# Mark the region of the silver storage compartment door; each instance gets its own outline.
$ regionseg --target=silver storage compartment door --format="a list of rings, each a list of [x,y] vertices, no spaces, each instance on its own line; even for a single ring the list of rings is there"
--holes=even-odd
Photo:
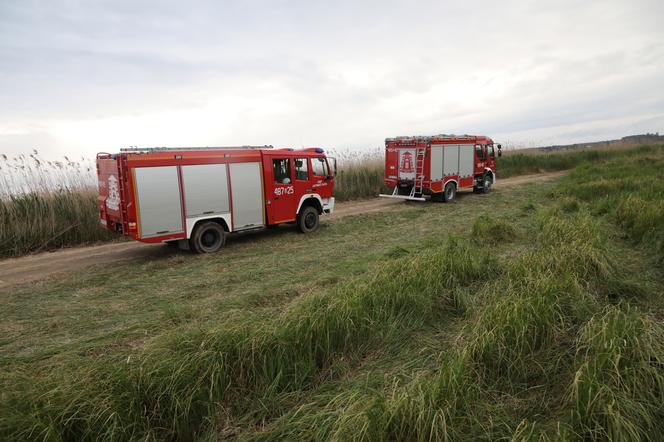
[[[445,176],[458,175],[459,169],[459,145],[444,145],[444,162],[443,171]]]
[[[431,145],[430,152],[431,152],[430,165],[430,177],[431,181],[440,181],[443,177],[443,145]]]
[[[185,211],[187,218],[213,214],[229,213],[229,202],[227,172],[227,168],[226,164],[207,164],[203,165],[189,165],[181,167],[185,205]]]
[[[259,227],[264,225],[264,211],[261,173],[260,169],[261,163],[255,162],[249,163],[229,163],[231,183],[232,203],[232,213],[234,230],[238,230],[255,227]]]
[[[133,169],[136,188],[139,217],[139,225],[141,237],[146,237],[165,234],[179,233],[183,232],[181,201],[177,166],[166,166],[164,167],[142,167]]]
[[[465,178],[473,176],[474,168],[474,145],[470,144],[460,145],[459,154],[459,174],[461,178]]]

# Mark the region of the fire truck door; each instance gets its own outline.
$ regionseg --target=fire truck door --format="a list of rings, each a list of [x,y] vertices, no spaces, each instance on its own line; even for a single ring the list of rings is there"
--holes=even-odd
[[[296,220],[296,212],[298,201],[296,197],[302,192],[296,192],[295,179],[293,175],[293,163],[294,159],[290,157],[270,157],[271,163],[270,169],[271,173],[267,178],[271,180],[272,188],[273,189],[270,195],[266,195],[266,199],[270,201],[267,207],[269,225]]]
[[[489,143],[486,147],[486,167],[487,167],[495,171],[496,170],[495,159],[495,154],[494,145]]]

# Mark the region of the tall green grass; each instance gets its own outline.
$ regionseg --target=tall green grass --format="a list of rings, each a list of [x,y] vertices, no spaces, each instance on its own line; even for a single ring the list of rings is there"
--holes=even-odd
[[[661,436],[664,426],[664,329],[660,323],[645,316],[635,308],[627,306],[611,306],[590,320],[580,332],[577,343],[576,372],[569,393],[571,424],[583,439],[633,441],[652,440]]]
[[[584,203],[588,203],[595,213],[608,215],[635,242],[656,254],[660,259],[664,261],[664,204],[662,200],[664,193],[664,146],[646,146],[636,149],[637,155],[622,155],[598,165],[584,165],[573,171],[569,178],[559,189],[558,195],[571,196]]]
[[[497,160],[497,167],[499,176],[504,178],[519,175],[539,173],[549,171],[559,171],[571,169],[582,164],[594,164],[613,158],[632,155],[635,149],[633,146],[619,148],[602,148],[546,153],[542,153],[538,151],[516,151],[507,153]]]
[[[604,226],[586,214],[562,215],[555,210],[543,215],[533,247],[513,261],[498,280],[485,283],[475,299],[476,307],[469,312],[471,321],[456,341],[463,344],[443,356],[437,371],[383,387],[376,386],[368,390],[357,385],[349,385],[339,394],[284,415],[268,431],[252,436],[257,440],[289,439],[298,440],[408,440],[414,441],[500,439],[534,440],[579,439],[644,440],[662,431],[662,377],[664,373],[661,327],[626,304],[611,305],[605,281],[626,278],[609,246]],[[529,415],[528,410],[533,407],[540,411]],[[531,388],[539,394],[526,394]]]
[[[456,308],[454,289],[488,278],[496,271],[496,263],[486,254],[451,239],[444,248],[429,250],[388,262],[372,274],[355,279],[333,291],[305,298],[280,316],[270,320],[241,319],[213,330],[179,331],[154,342],[139,359],[133,362],[121,360],[107,361],[69,373],[48,375],[38,382],[32,379],[17,383],[16,391],[4,393],[2,406],[6,411],[0,419],[0,434],[11,439],[39,439],[53,436],[77,439],[120,439],[149,437],[186,439],[194,438],[219,406],[251,395],[266,396],[278,392],[306,388],[342,354],[360,354],[381,336],[418,326]]]

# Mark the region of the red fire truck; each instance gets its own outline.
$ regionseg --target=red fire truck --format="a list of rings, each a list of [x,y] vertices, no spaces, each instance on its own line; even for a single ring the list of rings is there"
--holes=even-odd
[[[302,233],[314,232],[319,224],[319,215],[333,212],[335,200],[333,196],[336,163],[328,160],[322,148],[292,149],[275,149],[270,146],[253,147],[246,146],[229,148],[172,148],[122,149],[120,154],[101,153],[97,155],[97,166],[99,193],[97,200],[101,225],[107,229],[146,243],[177,242],[180,247],[200,253],[217,251],[223,246],[228,233],[246,231],[284,223],[296,223]]]
[[[474,191],[488,193],[496,179],[496,155],[501,156],[501,145],[497,144],[495,150],[493,141],[485,136],[462,135],[438,135],[434,136],[414,136],[387,138],[385,142],[385,184],[394,189],[392,194],[379,196],[394,198],[423,201],[425,195],[430,195],[432,200],[447,202],[453,200],[458,189],[472,187]]]

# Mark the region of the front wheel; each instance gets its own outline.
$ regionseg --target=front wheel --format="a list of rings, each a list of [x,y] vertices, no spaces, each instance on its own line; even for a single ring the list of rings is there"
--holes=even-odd
[[[491,174],[488,173],[484,175],[483,182],[482,192],[486,194],[490,192],[493,182],[493,178]]]
[[[225,243],[226,232],[222,226],[215,222],[204,222],[204,223],[197,225],[189,241],[190,243],[190,249],[197,253],[213,253],[219,251]]]
[[[445,187],[444,189],[443,198],[444,202],[450,202],[454,200],[456,192],[456,187],[454,183],[452,182],[448,182]]]
[[[306,206],[308,207],[303,208],[298,215],[297,222],[298,227],[301,232],[306,234],[313,232],[318,229],[319,225],[319,213],[317,209],[311,206]]]

